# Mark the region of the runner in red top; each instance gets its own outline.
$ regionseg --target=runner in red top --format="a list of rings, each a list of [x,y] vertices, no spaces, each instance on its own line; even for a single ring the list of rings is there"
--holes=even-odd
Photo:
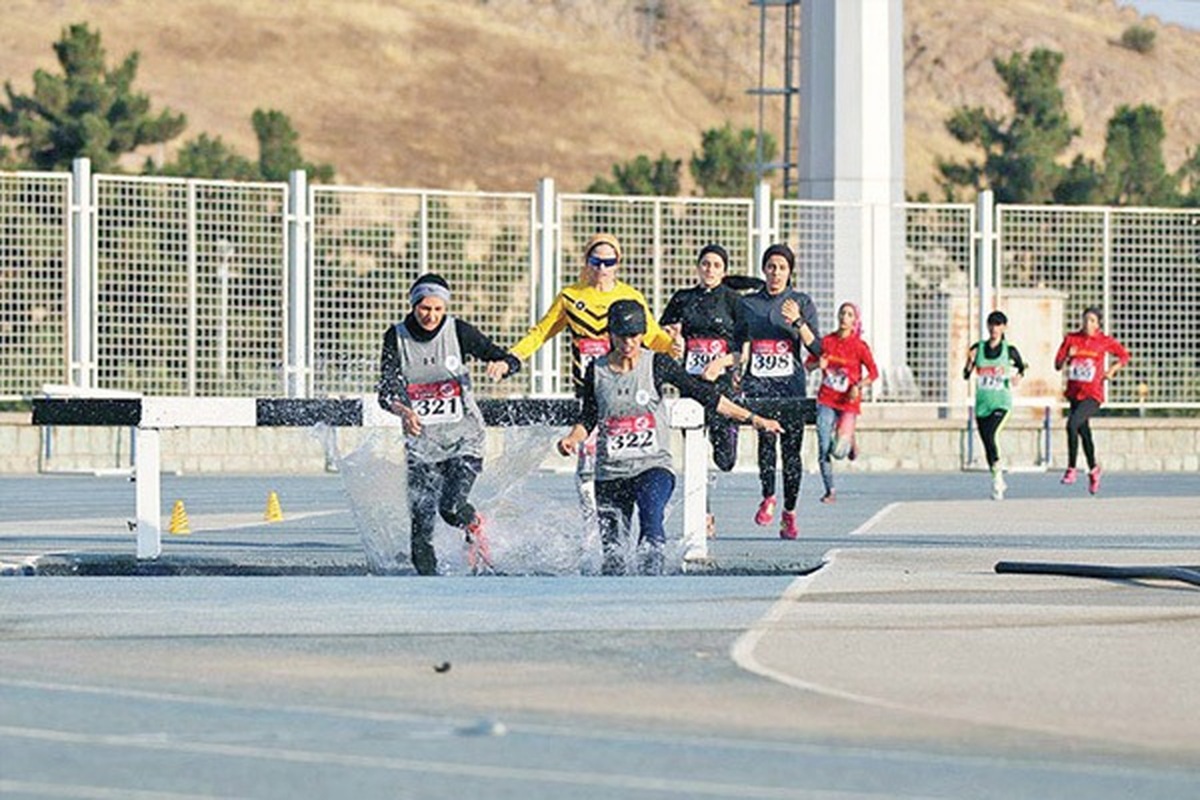
[[[1080,330],[1067,334],[1060,346],[1055,358],[1055,369],[1065,369],[1067,376],[1065,396],[1071,405],[1067,423],[1068,445],[1068,466],[1061,480],[1062,484],[1072,484],[1076,481],[1078,448],[1081,439],[1089,469],[1089,492],[1095,495],[1099,489],[1101,469],[1097,462],[1089,420],[1099,409],[1105,398],[1104,383],[1130,362],[1130,355],[1118,341],[1101,331],[1102,311],[1096,307],[1088,307],[1083,314],[1083,324]],[[1109,369],[1105,363],[1109,354],[1118,360]]]
[[[833,503],[835,499],[831,458],[855,457],[854,428],[861,406],[861,390],[866,372],[865,383],[873,382],[879,375],[870,347],[861,337],[862,326],[860,311],[854,303],[846,302],[839,307],[838,316],[839,326],[836,332],[822,338],[820,358],[810,356],[805,363],[809,367],[819,365],[822,373],[817,399],[818,460],[825,490],[822,503]]]

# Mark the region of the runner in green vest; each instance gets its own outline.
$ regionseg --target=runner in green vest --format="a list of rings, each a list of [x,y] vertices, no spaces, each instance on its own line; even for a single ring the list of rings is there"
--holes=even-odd
[[[998,436],[1012,408],[1012,388],[1024,374],[1026,365],[1016,347],[1008,343],[1005,337],[1007,318],[1002,311],[993,311],[987,318],[989,337],[974,344],[969,349],[963,372],[964,381],[969,379],[973,370],[977,376],[975,392],[975,414],[977,426],[984,445],[987,462],[991,473],[993,500],[1003,499],[1006,489],[997,441]]]

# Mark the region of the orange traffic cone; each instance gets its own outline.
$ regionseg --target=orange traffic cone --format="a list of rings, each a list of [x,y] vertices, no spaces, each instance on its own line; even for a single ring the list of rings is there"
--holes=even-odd
[[[271,491],[268,496],[264,519],[269,522],[277,522],[283,520],[283,514],[278,496],[275,491]]]
[[[183,535],[187,535],[191,533],[189,519],[182,500],[177,500],[174,505],[170,521],[168,530],[170,534]]]

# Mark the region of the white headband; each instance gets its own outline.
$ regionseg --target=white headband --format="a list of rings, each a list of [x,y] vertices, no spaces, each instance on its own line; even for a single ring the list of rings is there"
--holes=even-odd
[[[449,289],[435,283],[429,282],[417,283],[411,290],[409,298],[412,306],[416,306],[425,298],[430,296],[437,297],[446,302],[450,301],[451,294]]]

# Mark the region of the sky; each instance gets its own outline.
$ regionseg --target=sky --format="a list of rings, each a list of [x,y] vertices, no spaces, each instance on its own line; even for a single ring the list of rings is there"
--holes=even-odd
[[[1200,30],[1200,0],[1119,0],[1120,5],[1130,6],[1135,8],[1144,15],[1152,14],[1156,16],[1164,23],[1173,23]]]

